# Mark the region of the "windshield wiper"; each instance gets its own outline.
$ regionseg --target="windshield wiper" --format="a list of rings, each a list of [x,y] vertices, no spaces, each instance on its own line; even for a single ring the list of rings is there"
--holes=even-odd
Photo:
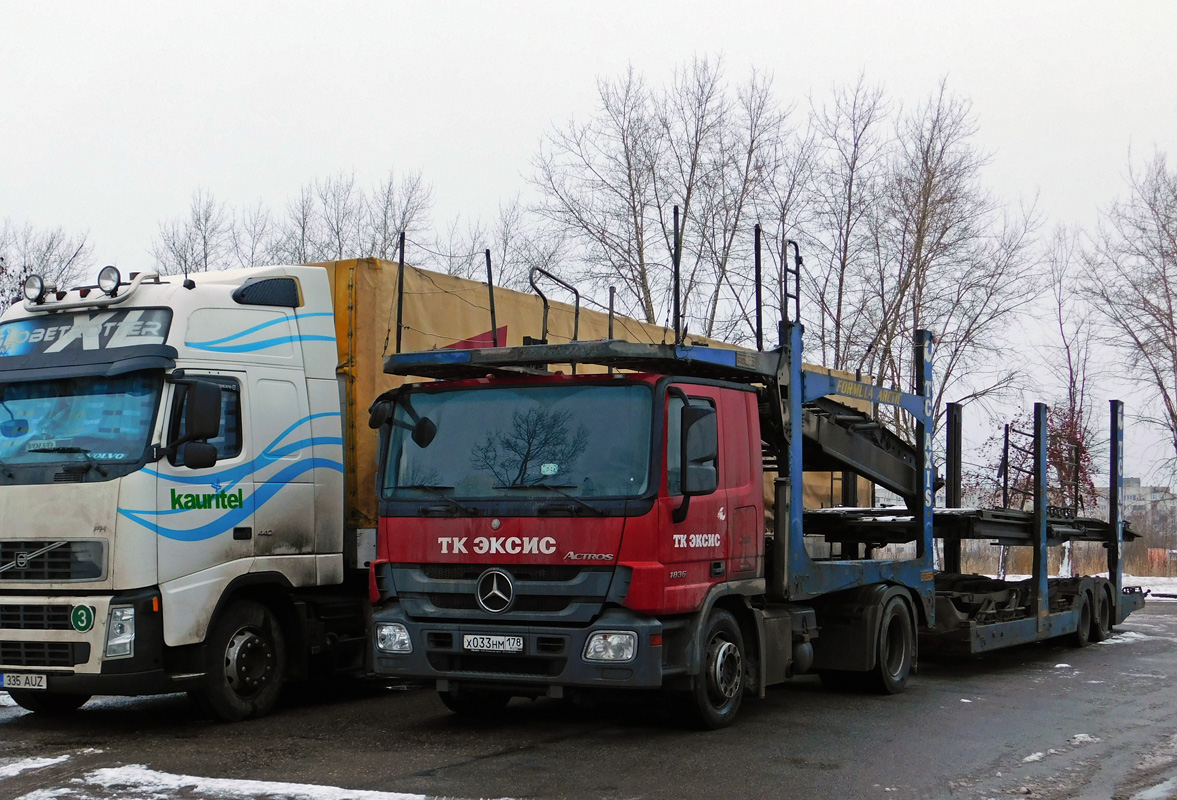
[[[573,495],[566,493],[563,489],[576,488],[575,485],[567,484],[562,484],[558,485],[542,483],[534,484],[521,484],[499,485],[492,487],[496,489],[511,490],[515,491],[539,488],[547,489],[560,495],[568,499],[599,516],[605,516],[606,512],[592,505]]]
[[[0,460],[0,470],[4,473],[7,478],[11,479],[15,479],[15,474],[11,469],[7,462]]]
[[[34,452],[45,453],[56,453],[79,454],[83,455],[89,467],[96,469],[102,477],[107,477],[109,473],[98,461],[91,456],[89,450],[81,447],[73,446],[59,446],[48,448],[39,448]]]
[[[478,516],[478,510],[467,506],[447,495],[443,492],[454,490],[454,486],[423,484],[396,485],[395,489],[421,490],[427,491],[446,501],[466,514],[473,516]]]

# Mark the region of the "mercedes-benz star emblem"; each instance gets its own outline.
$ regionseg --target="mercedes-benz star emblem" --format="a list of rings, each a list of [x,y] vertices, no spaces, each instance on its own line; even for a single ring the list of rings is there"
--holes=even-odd
[[[480,576],[476,585],[476,599],[479,606],[487,612],[496,614],[504,612],[511,607],[514,597],[514,588],[509,574],[501,570],[495,569],[489,569]]]

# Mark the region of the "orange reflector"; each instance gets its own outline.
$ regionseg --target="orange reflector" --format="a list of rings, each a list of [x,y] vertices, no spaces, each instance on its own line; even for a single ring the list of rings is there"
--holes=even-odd
[[[662,646],[663,642],[663,636],[660,634],[651,634],[650,639],[650,646]]]
[[[152,597],[152,610],[155,612],[159,612],[160,608],[160,599],[157,597]]]

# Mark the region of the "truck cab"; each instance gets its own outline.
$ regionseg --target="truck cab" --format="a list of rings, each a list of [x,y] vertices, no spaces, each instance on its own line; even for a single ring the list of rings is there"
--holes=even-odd
[[[287,651],[301,643],[297,590],[342,584],[342,445],[331,298],[323,268],[277,267],[202,274],[195,280],[141,273],[126,279],[109,266],[94,285],[59,291],[35,276],[25,285],[25,299],[0,318],[0,512],[0,671],[5,689],[25,708],[56,713],[79,707],[91,694],[142,694],[190,690],[216,715],[230,719],[265,713],[287,673]]]
[[[648,373],[564,375],[508,380],[482,379],[413,386],[391,393],[376,404],[383,436],[380,478],[381,532],[374,572],[379,632],[400,638],[402,650],[378,647],[377,666],[435,678],[446,702],[455,706],[504,702],[510,691],[525,695],[562,694],[564,688],[654,688],[688,669],[689,622],[700,607],[736,603],[764,592],[763,490],[760,458],[756,392],[744,385]],[[496,682],[497,691],[478,690],[485,682]]]

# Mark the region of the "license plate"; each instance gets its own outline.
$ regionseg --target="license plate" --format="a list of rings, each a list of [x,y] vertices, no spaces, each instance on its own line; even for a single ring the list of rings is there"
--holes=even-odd
[[[470,651],[499,652],[514,653],[523,652],[523,637],[517,636],[463,635],[463,649]]]
[[[37,689],[42,690],[46,689],[46,675],[42,674],[0,674],[0,687],[7,689],[11,688],[22,689]]]

